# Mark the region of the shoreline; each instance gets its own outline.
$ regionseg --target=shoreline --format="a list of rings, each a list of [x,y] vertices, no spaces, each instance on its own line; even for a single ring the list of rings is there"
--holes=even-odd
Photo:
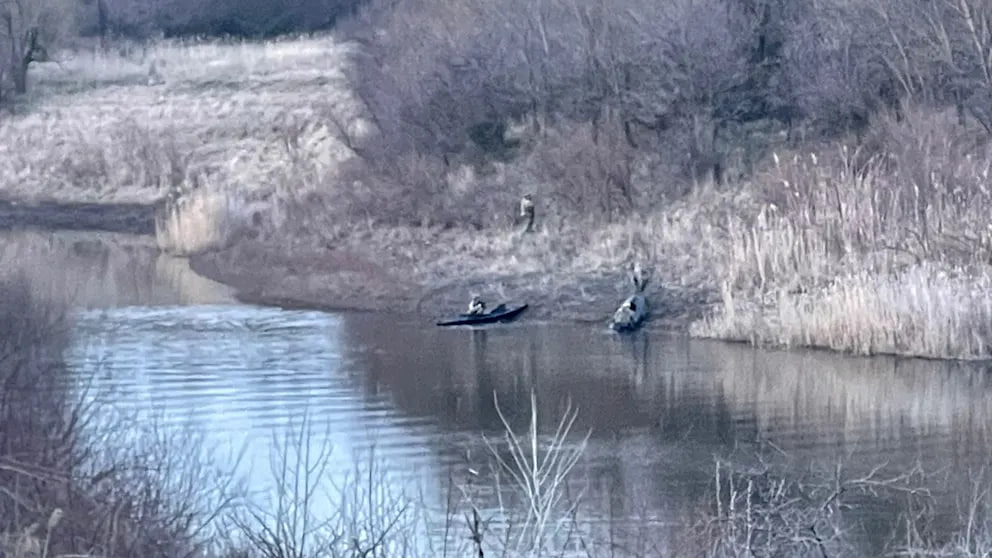
[[[500,235],[499,231],[442,231],[419,228],[401,231],[371,228],[319,243],[302,242],[303,246],[284,246],[274,242],[242,238],[226,248],[186,257],[190,270],[199,276],[231,288],[233,299],[246,304],[287,309],[332,312],[371,312],[423,317],[433,327],[433,322],[459,314],[473,294],[479,294],[491,307],[501,303],[527,303],[530,307],[516,322],[538,321],[606,326],[616,307],[631,291],[623,270],[608,271],[606,265],[584,271],[566,270],[555,275],[524,264],[517,266],[496,266],[501,272],[464,273],[464,268],[479,264],[479,258],[447,274],[437,273],[447,265],[438,255],[465,249],[464,245]],[[712,309],[720,308],[720,294],[697,287],[678,287],[676,277],[655,276],[645,292],[651,312],[640,329],[677,334],[768,349],[825,351],[839,355],[866,357],[878,356],[939,361],[990,362],[992,358],[879,351],[857,353],[820,343],[794,344],[764,343],[738,336],[700,335],[691,331]],[[109,232],[154,237],[154,204],[27,202],[0,201],[0,231],[23,229],[92,233]]]
[[[309,247],[284,250],[274,243],[242,239],[227,248],[188,257],[189,266],[196,274],[232,288],[239,302],[272,307],[326,311],[395,312],[442,319],[461,312],[473,292],[479,292],[492,307],[501,302],[527,302],[531,307],[518,319],[605,325],[617,306],[629,292],[623,272],[594,272],[553,277],[535,271],[499,273],[489,279],[477,277],[438,277],[433,281],[417,268],[417,262],[430,258],[425,254],[397,254],[384,239],[368,239],[371,232],[360,238],[345,239],[339,247]],[[80,203],[51,201],[35,202],[0,199],[0,231],[21,229],[66,230],[85,232],[114,232],[154,237],[154,204],[129,203]],[[666,288],[657,277],[647,292],[652,311],[642,329],[687,333],[690,323],[716,301],[695,290]],[[465,234],[486,234],[472,231]]]
[[[347,248],[281,253],[271,244],[243,240],[229,249],[190,256],[190,268],[199,275],[232,287],[240,302],[291,309],[308,309],[325,311],[390,312],[441,319],[460,313],[473,292],[480,292],[491,307],[501,303],[526,303],[531,306],[517,321],[539,320],[563,323],[601,324],[605,327],[615,308],[628,293],[616,286],[627,281],[623,273],[593,273],[563,277],[545,284],[532,273],[512,273],[494,277],[489,281],[467,278],[463,281],[449,279],[432,284],[402,262],[388,271],[375,263],[379,255],[359,255]],[[656,284],[646,290],[652,312],[641,329],[688,333],[690,323],[709,307],[704,294],[689,290],[667,289]]]

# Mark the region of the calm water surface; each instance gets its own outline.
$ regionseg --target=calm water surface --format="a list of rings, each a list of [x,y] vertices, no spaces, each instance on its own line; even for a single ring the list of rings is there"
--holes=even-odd
[[[598,327],[525,322],[482,330],[436,328],[424,317],[286,311],[236,304],[227,289],[193,275],[182,263],[156,255],[146,240],[128,237],[94,239],[63,234],[13,233],[6,235],[5,266],[13,262],[40,278],[35,284],[42,296],[70,296],[78,306],[69,358],[79,379],[127,415],[177,431],[193,432],[221,456],[245,450],[237,465],[260,495],[273,485],[272,458],[288,430],[298,432],[306,418],[311,448],[329,448],[332,457],[325,481],[341,487],[371,463],[391,491],[416,496],[419,503],[439,516],[455,507],[463,530],[462,486],[491,482],[484,436],[497,437],[502,429],[493,394],[515,429],[526,428],[531,391],[536,394],[542,427],[552,428],[569,402],[578,410],[574,433],[590,433],[589,444],[572,478],[584,491],[578,511],[580,524],[630,546],[664,547],[680,536],[675,526],[692,512],[711,503],[715,458],[734,454],[744,463],[759,451],[789,458],[797,474],[809,464],[831,467],[840,460],[852,474],[885,463],[891,472],[907,468],[919,460],[959,475],[986,462],[992,413],[992,382],[985,368],[914,360],[846,358],[817,352],[775,352],[646,332],[622,339]],[[875,525],[894,526],[900,509],[885,502],[867,502],[857,510]],[[882,529],[863,536],[866,555],[884,542]],[[484,512],[498,506],[492,492],[473,492]],[[950,510],[954,503],[951,493],[938,500]]]

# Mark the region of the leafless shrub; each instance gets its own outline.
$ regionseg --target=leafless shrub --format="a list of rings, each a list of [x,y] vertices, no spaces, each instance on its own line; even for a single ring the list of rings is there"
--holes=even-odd
[[[451,208],[454,194],[448,188],[443,161],[431,154],[412,151],[398,154],[389,159],[353,160],[346,163],[340,174],[345,180],[346,187],[341,188],[339,207],[345,217],[366,217],[379,222],[421,225],[431,225],[451,219],[445,212]]]
[[[652,151],[663,149],[679,169],[664,182],[722,183],[741,148],[748,168],[783,130],[794,141],[797,129],[814,141],[855,131],[865,135],[877,114],[891,112],[900,120],[907,105],[968,107],[977,121],[986,122],[979,93],[987,81],[988,7],[975,0],[900,3],[888,0],[807,2],[706,0],[657,3],[629,0],[608,8],[594,4],[571,7],[554,2],[488,4],[463,0],[439,10],[418,2],[397,5],[373,1],[344,26],[345,34],[361,43],[363,53],[354,60],[353,84],[381,133],[382,151],[365,153],[373,160],[400,160],[411,152],[438,162],[427,185],[383,165],[366,170],[385,173],[396,183],[407,183],[409,199],[438,197],[436,186],[449,164],[482,156],[492,158],[530,154],[541,163],[539,178],[558,183],[572,212],[610,216],[620,207],[646,203],[629,194],[630,164],[642,164]],[[500,133],[482,142],[477,130],[503,130],[518,120],[528,124],[530,138],[509,148]],[[413,204],[419,213],[439,210],[428,202]],[[575,165],[573,155],[583,158],[582,170]]]
[[[925,499],[910,499],[905,519],[905,532],[903,537],[894,538],[891,545],[893,553],[904,556],[949,556],[973,558],[988,556],[992,551],[992,523],[991,508],[992,482],[986,465],[970,472],[964,486],[960,486],[954,507],[956,514],[952,521],[957,525],[957,530],[945,536],[935,536],[936,524],[940,519],[931,502]]]
[[[473,483],[479,472],[470,470],[467,483],[450,478],[449,493],[462,495],[462,499],[449,498],[447,510],[428,509],[420,497],[397,488],[373,449],[357,457],[352,471],[341,470],[332,455],[333,449],[308,416],[275,437],[270,459],[271,485],[266,498],[248,503],[227,517],[229,540],[225,548],[239,548],[242,555],[270,558],[332,556],[435,556],[444,553],[483,555],[493,552],[507,556],[543,556],[579,539],[573,513],[582,496],[570,495],[567,483],[585,448],[587,437],[575,442],[568,439],[577,414],[569,405],[553,432],[545,436],[540,432],[534,398],[527,432],[517,435],[497,405],[505,432],[501,440],[487,440],[493,485],[483,487]],[[495,516],[477,499],[481,494],[497,494],[499,506]],[[437,541],[439,531],[443,532],[444,541]]]
[[[107,556],[188,556],[200,549],[213,516],[229,502],[229,477],[213,473],[193,442],[164,439],[156,429],[138,432],[106,418],[110,415],[85,382],[78,387],[62,359],[62,349],[68,341],[64,310],[33,299],[25,282],[16,279],[4,279],[0,307],[0,476],[0,550],[26,556],[84,554]]]
[[[372,449],[366,458],[355,462],[353,471],[343,471],[333,457],[327,431],[316,431],[308,412],[299,424],[290,424],[285,431],[274,433],[272,450],[269,456],[272,485],[265,499],[246,503],[226,518],[231,548],[241,548],[246,555],[268,558],[291,558],[395,555],[416,556],[423,551],[416,546],[421,511],[411,496],[394,489]]]
[[[615,219],[630,214],[638,197],[633,181],[634,153],[626,143],[619,127],[608,125],[600,128],[592,124],[573,124],[549,130],[534,148],[531,165],[536,167],[534,173],[540,182],[545,185],[544,192],[569,214],[590,214]]]
[[[718,557],[741,556],[839,556],[863,553],[858,520],[847,513],[860,503],[870,499],[897,501],[929,501],[928,479],[919,465],[897,473],[884,473],[885,465],[876,466],[863,473],[849,473],[841,461],[831,468],[807,467],[798,475],[783,476],[777,472],[777,466],[760,457],[755,464],[749,467],[718,459],[715,464],[712,491],[713,501],[699,512],[700,517],[686,525],[687,534],[682,540],[682,551],[688,554]]]
[[[575,443],[569,439],[578,412],[568,404],[553,433],[543,441],[539,429],[536,397],[532,392],[530,418],[527,430],[522,436],[514,432],[508,420],[499,407],[498,400],[494,401],[505,434],[499,445],[487,439],[486,443],[496,463],[496,483],[506,482],[512,494],[520,499],[524,510],[522,518],[501,499],[500,506],[507,531],[499,538],[505,541],[504,552],[509,550],[520,555],[539,555],[557,550],[568,544],[574,509],[581,499],[581,495],[566,499],[568,495],[567,483],[570,475],[582,456],[590,433]],[[497,486],[497,494],[503,497],[502,491]],[[501,480],[506,474],[506,481]]]
[[[779,451],[763,453],[748,461],[716,459],[710,501],[683,524],[683,535],[673,552],[677,555],[732,556],[839,556],[856,555],[986,557],[992,536],[989,531],[989,497],[992,487],[986,466],[971,471],[965,479],[942,468],[928,471],[919,461],[899,468],[883,463],[854,472],[842,459],[828,467],[813,465],[798,467],[792,456]],[[869,527],[859,510],[866,502],[887,503],[890,531],[880,530],[874,520]]]
[[[352,83],[377,129],[378,149],[356,148],[366,171],[404,185],[402,200],[417,212],[439,210],[427,200],[438,197],[444,174],[459,164],[514,157],[531,152],[537,179],[552,182],[570,212],[612,218],[630,211],[637,202],[631,179],[635,163],[671,133],[686,139],[685,152],[669,154],[690,177],[704,174],[721,181],[728,140],[722,130],[727,123],[756,115],[739,110],[756,20],[752,14],[718,2],[678,2],[668,5],[632,0],[612,9],[591,5],[573,9],[555,2],[494,5],[463,0],[440,11],[416,2],[388,8],[374,1],[345,28],[363,47],[354,60]],[[426,180],[394,163],[410,159],[432,161]],[[528,137],[512,139],[506,132],[516,122],[524,122]]]

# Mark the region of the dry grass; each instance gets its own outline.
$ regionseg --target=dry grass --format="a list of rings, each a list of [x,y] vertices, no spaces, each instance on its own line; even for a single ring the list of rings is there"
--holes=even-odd
[[[992,261],[992,194],[988,186],[990,150],[978,124],[959,125],[954,114],[909,109],[901,122],[878,115],[861,147],[817,146],[774,157],[748,179],[719,188],[703,185],[679,200],[656,204],[681,189],[650,170],[650,160],[625,159],[621,194],[589,203],[609,154],[596,158],[561,139],[586,137],[563,130],[523,141],[535,149],[522,158],[474,167],[457,161],[447,169],[430,155],[408,154],[392,162],[405,184],[392,184],[356,155],[368,130],[345,79],[353,46],[325,38],[258,43],[154,43],[138,53],[78,52],[33,70],[37,98],[26,112],[0,120],[0,196],[95,201],[154,201],[172,187],[196,191],[178,211],[160,217],[159,246],[178,255],[222,248],[241,235],[248,206],[278,248],[348,245],[393,256],[411,282],[434,288],[474,283],[505,295],[507,282],[528,283],[527,295],[590,304],[605,294],[597,285],[635,258],[649,263],[665,293],[696,293],[683,299],[720,301],[712,314],[693,326],[694,335],[789,346],[819,346],[865,354],[888,352],[934,357],[981,358],[991,356],[985,337],[989,302],[977,285],[988,285],[987,262]],[[537,194],[537,234],[521,236],[512,232],[513,201],[524,190]],[[592,165],[588,179],[572,164],[559,185],[537,179],[565,155]],[[576,215],[576,206],[603,204],[614,221]],[[630,203],[645,210],[614,215]],[[682,308],[663,308],[662,313],[697,314]]]
[[[234,44],[161,42],[145,47],[140,53],[92,50],[63,53],[59,62],[40,64],[32,73],[35,95],[27,111],[0,120],[0,196],[29,200],[50,199],[62,201],[131,202],[149,203],[163,198],[169,190],[196,191],[175,211],[159,217],[158,242],[165,251],[183,255],[225,246],[232,236],[243,232],[246,205],[262,213],[261,221],[281,225],[294,218],[289,207],[323,185],[346,153],[329,129],[328,113],[349,117],[352,106],[343,83],[342,65],[351,47],[326,39]]]
[[[184,256],[225,248],[241,233],[245,231],[248,220],[247,211],[241,199],[225,191],[205,189],[197,189],[182,198],[177,206],[162,209],[156,217],[156,241],[161,250],[170,254]]]
[[[636,258],[649,262],[666,291],[684,289],[717,295],[714,311],[691,326],[693,335],[773,345],[821,347],[861,354],[887,353],[942,358],[982,359],[992,357],[988,324],[992,322],[989,264],[992,254],[987,216],[992,212],[992,190],[988,189],[989,147],[974,129],[949,123],[950,115],[912,112],[904,122],[881,121],[879,137],[859,150],[838,147],[775,158],[753,178],[719,191],[707,187],[652,213],[611,224],[598,224],[577,219],[567,226],[551,220],[539,224],[538,234],[521,237],[510,232],[454,233],[431,236],[430,242],[398,240],[410,253],[427,254],[418,269],[427,284],[496,283],[513,277],[530,276],[552,300]]]
[[[790,347],[801,346],[821,347],[863,355],[892,354],[958,359],[987,358],[992,354],[992,279],[988,274],[974,275],[941,268],[932,264],[916,266],[890,275],[866,273],[839,277],[829,286],[815,289],[809,294],[789,294],[781,290],[774,304],[758,305],[751,301],[738,302],[729,288],[724,290],[723,306],[717,314],[693,324],[692,331],[695,335]]]
[[[64,53],[58,62],[39,64],[31,74],[36,95],[26,112],[0,119],[0,195],[19,198],[117,202],[122,201],[148,202],[162,197],[168,187],[209,178],[213,184],[232,185],[256,197],[269,195],[283,187],[303,191],[309,185],[300,179],[303,168],[327,169],[340,154],[325,124],[324,110],[347,110],[349,99],[342,84],[341,66],[350,48],[329,38],[284,42],[223,44],[163,42],[149,46],[144,54],[124,56],[103,51]],[[149,85],[149,71],[153,63],[159,78]]]
[[[713,244],[724,246],[717,254],[723,303],[713,315],[693,326],[695,335],[789,346],[817,346],[863,354],[891,353],[942,358],[989,358],[990,280],[988,262],[992,260],[987,217],[992,208],[992,191],[988,189],[989,145],[973,130],[948,123],[949,114],[911,113],[904,123],[883,122],[884,141],[873,154],[841,149],[777,160],[754,184],[743,185],[752,195],[758,209],[727,217]]]

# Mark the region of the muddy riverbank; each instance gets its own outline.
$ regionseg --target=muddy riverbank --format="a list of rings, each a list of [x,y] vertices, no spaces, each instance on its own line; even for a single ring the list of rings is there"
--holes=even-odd
[[[330,310],[370,311],[421,315],[436,318],[460,312],[473,294],[478,294],[493,305],[502,302],[527,302],[531,307],[521,319],[604,323],[630,289],[622,270],[548,272],[527,265],[494,267],[483,271],[479,263],[466,264],[477,269],[469,273],[444,264],[440,258],[456,250],[451,234],[420,231],[399,239],[389,231],[367,231],[362,234],[338,239],[332,244],[285,247],[278,243],[244,239],[224,250],[190,257],[190,264],[195,273],[235,288],[239,300],[259,305]],[[84,204],[11,202],[0,200],[0,230],[23,229],[101,231],[146,235],[154,234],[154,205],[137,204]],[[655,283],[647,291],[652,307],[651,327],[682,330],[714,301],[712,293],[673,288]],[[483,258],[469,249],[464,259]],[[458,242],[464,242],[464,236],[482,232],[459,233]]]
[[[285,250],[260,242],[244,241],[226,250],[191,257],[191,266],[196,273],[235,288],[244,302],[293,308],[387,312],[420,315],[436,318],[461,312],[473,294],[478,294],[493,305],[502,302],[526,302],[531,306],[521,319],[593,323],[606,321],[629,290],[626,277],[621,271],[557,274],[507,271],[486,276],[442,276],[417,264],[430,258],[427,254],[398,255],[387,248],[359,250],[347,245],[334,248]],[[656,284],[646,290],[653,311],[649,327],[682,331],[714,301],[712,295],[687,289],[674,289]]]

